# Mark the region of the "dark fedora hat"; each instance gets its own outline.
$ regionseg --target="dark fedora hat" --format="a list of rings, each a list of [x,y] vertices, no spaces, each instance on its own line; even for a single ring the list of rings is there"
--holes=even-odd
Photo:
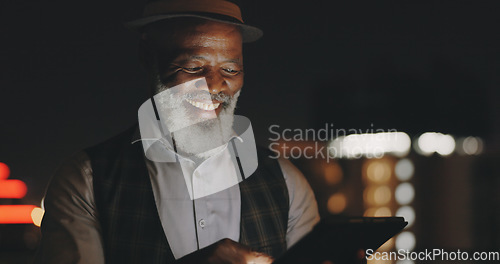
[[[240,27],[242,32],[243,42],[250,42],[255,41],[263,35],[263,31],[258,28],[245,24],[242,18],[240,8],[238,4],[232,1],[222,0],[158,0],[149,2],[145,7],[142,18],[125,23],[125,26],[133,30],[139,31],[145,26],[158,21],[171,18],[184,17],[195,17],[236,25]]]

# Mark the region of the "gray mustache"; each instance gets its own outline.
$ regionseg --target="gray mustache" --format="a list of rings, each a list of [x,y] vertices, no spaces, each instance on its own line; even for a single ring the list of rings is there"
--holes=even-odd
[[[186,98],[189,99],[193,100],[200,99],[206,99],[209,95],[211,99],[212,100],[221,102],[223,107],[225,107],[230,104],[230,103],[233,98],[233,96],[228,95],[222,92],[220,92],[217,94],[212,94],[206,91],[197,91],[186,95]]]

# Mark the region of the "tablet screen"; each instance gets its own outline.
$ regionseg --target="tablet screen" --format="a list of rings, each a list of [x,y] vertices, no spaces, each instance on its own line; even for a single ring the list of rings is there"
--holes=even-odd
[[[293,246],[282,256],[272,263],[278,264],[305,263],[309,264],[320,263],[325,260],[332,260],[335,264],[344,263],[355,263],[359,258],[360,251],[364,253],[366,249],[371,249],[376,250],[384,243],[403,229],[408,223],[401,217],[367,217],[339,218],[335,217],[321,220],[314,228],[313,230]]]

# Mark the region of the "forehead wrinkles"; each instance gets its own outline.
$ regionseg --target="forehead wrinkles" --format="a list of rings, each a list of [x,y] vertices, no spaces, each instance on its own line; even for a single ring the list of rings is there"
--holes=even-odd
[[[239,27],[232,25],[215,22],[206,22],[194,24],[192,23],[182,23],[178,21],[174,24],[166,24],[161,27],[158,27],[150,31],[155,34],[150,35],[154,43],[156,43],[155,47],[159,60],[160,68],[164,68],[174,60],[183,58],[186,59],[190,56],[200,55],[209,59],[214,63],[231,60],[243,65],[242,46],[242,38]]]
[[[226,61],[234,61],[242,63],[242,46],[240,37],[238,31],[226,32],[201,32],[197,31],[186,34],[181,38],[176,39],[176,45],[174,53],[181,58],[187,59],[190,56],[194,56],[199,55],[215,63]]]
[[[241,56],[241,46],[231,38],[227,38],[223,36],[205,35],[197,36],[190,39],[186,40],[180,45],[178,47],[182,49],[186,52],[193,52],[202,54],[215,56],[216,55],[219,57],[231,57],[231,59],[239,59]]]
[[[182,46],[204,47],[208,47],[236,50],[241,50],[241,35],[238,28],[234,27],[207,27],[204,25],[202,25],[189,31],[186,31],[177,35],[176,42]]]

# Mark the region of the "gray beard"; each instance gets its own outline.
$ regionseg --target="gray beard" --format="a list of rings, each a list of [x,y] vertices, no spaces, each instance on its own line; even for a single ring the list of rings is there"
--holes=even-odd
[[[234,112],[240,92],[239,90],[229,101],[227,105],[222,104],[218,107],[223,107],[218,117],[214,113],[214,118],[205,118],[194,116],[183,104],[188,96],[184,95],[179,95],[157,81],[156,89],[161,92],[157,98],[158,103],[157,107],[160,119],[171,133],[171,135],[174,140],[177,153],[189,157],[193,157],[197,160],[205,160],[220,150],[221,147],[228,143],[233,133]]]

